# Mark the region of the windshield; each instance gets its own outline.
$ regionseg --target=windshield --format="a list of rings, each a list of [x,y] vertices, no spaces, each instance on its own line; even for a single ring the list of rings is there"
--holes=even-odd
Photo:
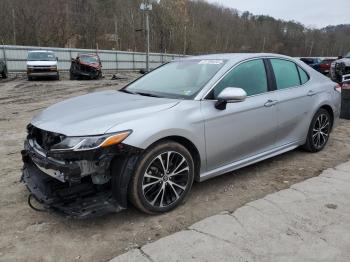
[[[175,98],[182,98],[189,99],[194,97],[204,86],[222,67],[226,61],[224,60],[185,60],[181,61],[177,61],[168,63],[149,73],[129,85],[125,89],[130,92],[137,93],[146,93],[164,97]]]
[[[28,61],[55,61],[56,59],[54,53],[48,52],[29,52],[28,55]]]
[[[90,64],[94,63],[98,63],[98,58],[95,56],[88,56],[84,55],[86,56],[80,56],[80,60],[84,63]]]
[[[350,58],[350,52],[345,55],[346,58]]]

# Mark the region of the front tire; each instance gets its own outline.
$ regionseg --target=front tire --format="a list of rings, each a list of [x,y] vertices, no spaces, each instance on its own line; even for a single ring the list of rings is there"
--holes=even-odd
[[[188,196],[192,186],[194,178],[194,164],[192,156],[185,147],[175,142],[169,141],[164,141],[153,146],[145,151],[140,158],[129,188],[129,198],[133,205],[141,211],[146,213],[153,214],[167,212],[173,209],[186,200]]]
[[[317,111],[312,120],[310,125],[306,142],[303,146],[304,149],[310,152],[318,152],[322,150],[323,150],[328,141],[331,129],[331,117],[327,110],[326,110],[322,108]]]
[[[99,71],[96,79],[98,80],[103,78],[102,71]]]
[[[70,74],[70,80],[77,80],[77,78],[71,71]]]

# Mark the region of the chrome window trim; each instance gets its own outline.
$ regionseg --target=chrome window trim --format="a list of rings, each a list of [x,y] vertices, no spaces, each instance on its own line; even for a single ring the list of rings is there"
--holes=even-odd
[[[199,98],[196,97],[194,100],[198,100],[203,101],[203,100],[212,101],[218,101],[215,99],[205,99],[208,95],[217,85],[222,79],[238,66],[243,63],[255,60],[262,59],[260,60],[267,59],[276,59],[285,60],[294,63],[296,66],[301,68],[308,76],[308,81],[303,84],[283,89],[278,89],[259,94],[248,96],[247,95],[247,100],[248,98],[257,96],[269,93],[273,93],[277,91],[281,91],[286,90],[297,88],[304,87],[309,83],[312,78],[311,74],[301,65],[295,61],[292,60],[284,57],[266,56],[263,56],[259,57],[255,57],[243,60],[237,63],[232,66],[210,87],[206,93]]]
[[[214,99],[208,99],[206,98],[211,91],[216,87],[221,80],[225,77],[233,70],[240,65],[244,63],[256,60],[262,60],[267,57],[255,57],[247,59],[246,59],[239,62],[235,64],[222,75],[210,88],[199,100],[216,101],[218,100]],[[247,96],[247,98],[248,98],[265,94],[270,92],[272,91],[266,90],[268,91],[263,93]],[[265,73],[267,74],[266,69],[266,67],[265,69]],[[263,66],[265,67],[265,65]],[[267,75],[265,76],[267,77]]]

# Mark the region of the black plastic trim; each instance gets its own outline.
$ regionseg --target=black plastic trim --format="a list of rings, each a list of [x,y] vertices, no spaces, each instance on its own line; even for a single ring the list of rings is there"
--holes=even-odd
[[[268,82],[268,85],[269,91],[273,91],[277,90],[277,85],[275,76],[270,59],[268,58],[264,58],[264,62],[266,70]]]

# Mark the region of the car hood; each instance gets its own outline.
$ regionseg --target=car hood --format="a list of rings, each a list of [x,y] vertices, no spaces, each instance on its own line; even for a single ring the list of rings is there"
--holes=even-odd
[[[124,93],[113,90],[108,91],[97,92],[69,99],[51,106],[44,110],[32,119],[31,124],[41,129],[62,134],[69,136],[82,136],[103,134],[116,125],[154,114],[160,111],[168,109],[176,105],[180,101],[174,99],[156,98]]]
[[[100,64],[98,63],[88,63],[80,62],[80,64],[91,67],[97,69],[101,68],[100,67]]]
[[[57,65],[57,61],[27,61],[27,66],[55,66]]]
[[[343,63],[347,66],[350,66],[350,58],[343,58],[335,61],[337,62],[335,63]]]

